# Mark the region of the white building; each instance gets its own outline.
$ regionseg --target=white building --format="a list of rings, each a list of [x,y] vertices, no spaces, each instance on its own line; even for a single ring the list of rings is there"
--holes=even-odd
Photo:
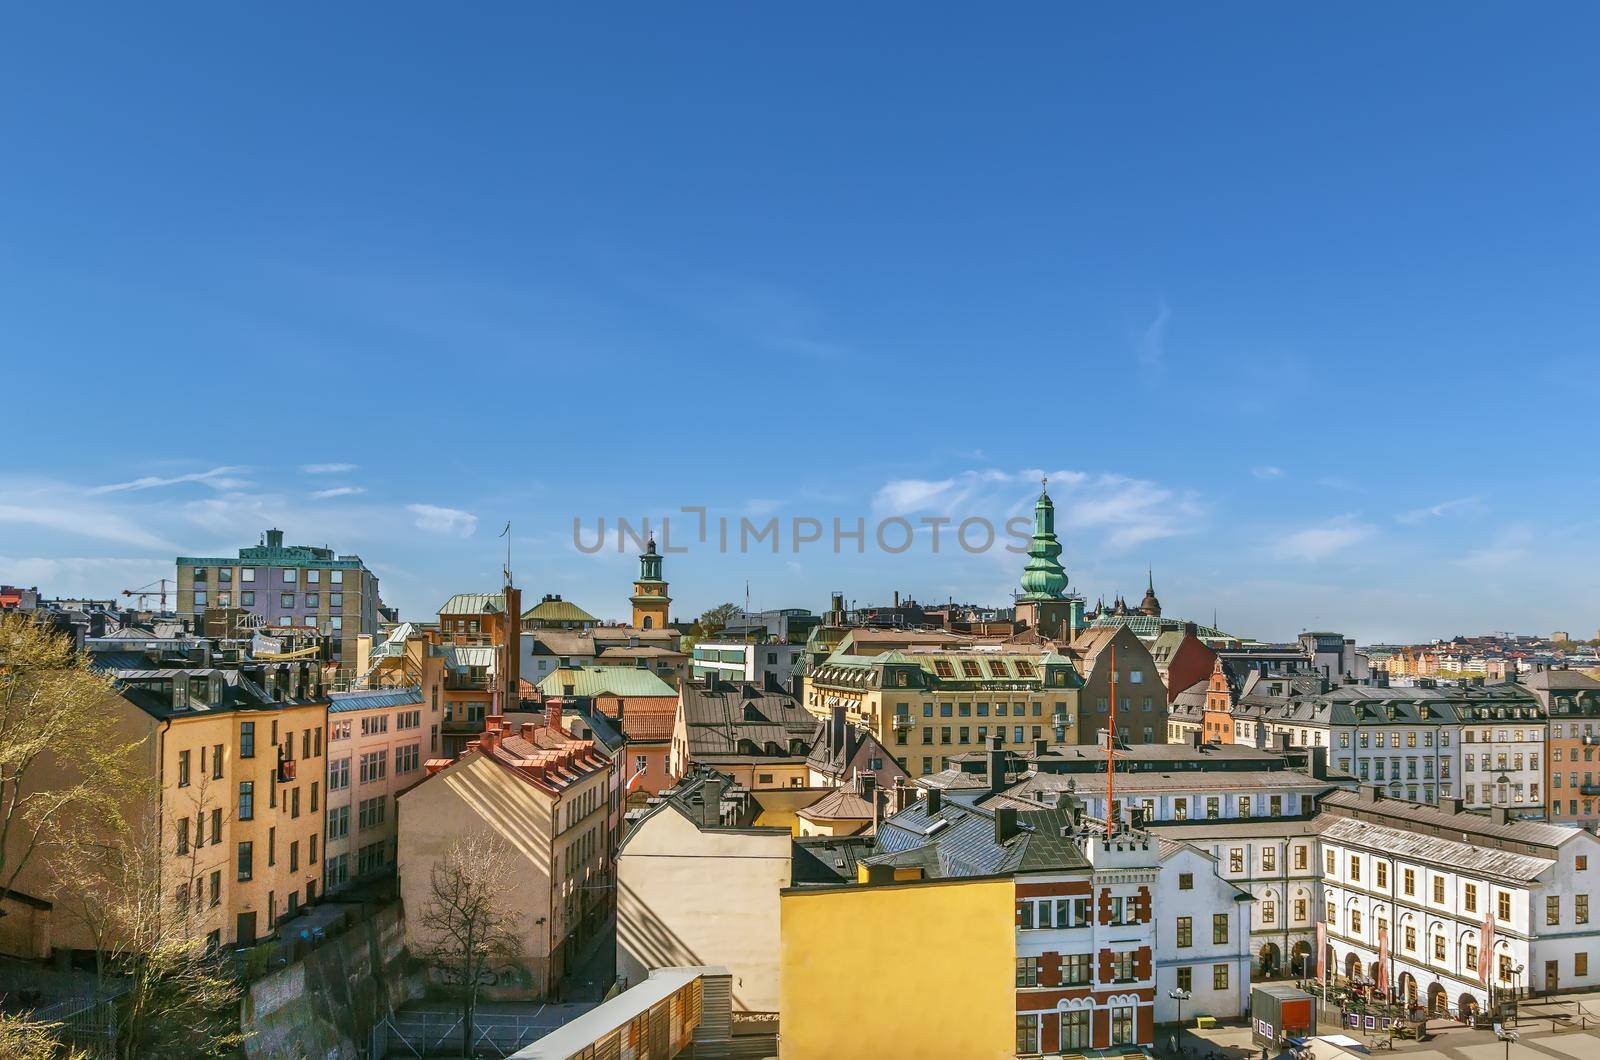
[[[1462,798],[1468,807],[1508,807],[1523,813],[1543,811],[1547,794],[1544,785],[1546,723],[1542,707],[1530,696],[1529,702],[1497,707],[1479,707],[1464,711],[1462,731]]]
[[[751,642],[712,639],[698,643],[693,648],[689,677],[695,681],[703,681],[708,674],[714,674],[718,680],[737,684],[747,682],[762,685],[769,675],[781,687],[790,687],[793,674],[803,670],[804,644],[775,641]]]
[[[1503,808],[1490,817],[1464,812],[1454,800],[1436,808],[1383,798],[1374,786],[1355,793],[1339,793],[1325,798],[1321,835],[1324,911],[1328,927],[1327,974],[1377,976],[1381,936],[1387,937],[1388,983],[1398,995],[1433,1012],[1460,1015],[1489,1011],[1490,991],[1592,988],[1600,983],[1600,943],[1591,921],[1591,896],[1600,890],[1600,839],[1585,831],[1528,821],[1510,822]],[[1480,980],[1478,968],[1486,921],[1492,925],[1487,984]]]
[[[1234,1019],[1247,1014],[1251,975],[1249,916],[1250,893],[1220,878],[1218,858],[1189,843],[1173,841],[1158,835],[1161,870],[1154,895],[1155,926],[1156,1024],[1178,1022],[1180,1004],[1169,996],[1175,990],[1187,991],[1190,997],[1182,1003],[1182,1017],[1205,1015]]]

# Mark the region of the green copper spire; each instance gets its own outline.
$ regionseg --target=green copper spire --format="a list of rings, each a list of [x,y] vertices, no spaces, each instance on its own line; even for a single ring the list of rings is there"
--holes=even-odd
[[[1054,532],[1054,506],[1046,491],[1047,480],[1041,480],[1041,494],[1035,506],[1035,527],[1027,563],[1020,583],[1025,591],[1022,600],[1041,601],[1063,598],[1068,583],[1067,575],[1059,559],[1062,549]]]

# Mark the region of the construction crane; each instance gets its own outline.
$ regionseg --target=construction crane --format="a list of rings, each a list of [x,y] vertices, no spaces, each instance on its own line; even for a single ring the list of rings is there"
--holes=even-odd
[[[151,595],[159,595],[161,610],[167,610],[168,579],[163,578],[137,589],[124,589],[120,594],[126,597],[138,597],[138,606],[141,610],[145,608],[145,599]]]

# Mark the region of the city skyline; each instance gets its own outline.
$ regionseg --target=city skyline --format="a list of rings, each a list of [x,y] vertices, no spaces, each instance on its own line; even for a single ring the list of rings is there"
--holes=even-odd
[[[236,550],[268,528],[366,558],[403,614],[425,616],[450,594],[499,582],[501,524],[516,525],[520,583],[622,618],[632,554],[583,557],[568,547],[572,519],[670,514],[687,505],[756,518],[1008,513],[1030,504],[1040,472],[1053,477],[1071,586],[1094,598],[1139,592],[1150,567],[1169,610],[1267,640],[1326,626],[1369,642],[1498,630],[1593,632],[1594,478],[1560,398],[1596,381],[1592,99],[1586,7],[1548,21],[1439,7],[1334,14],[1244,5],[1146,18],[1041,9],[1003,23],[876,11],[850,21],[708,7],[615,20],[581,12],[329,12],[310,36],[266,11],[208,10],[173,26],[115,6],[79,20],[41,9],[17,12],[11,99],[0,128],[18,149],[0,178],[0,298],[9,396],[27,428],[0,459],[0,577],[65,594],[110,593],[170,574],[171,556]],[[675,555],[667,561],[682,619],[725,599],[821,610],[831,590],[881,602],[894,592],[1004,604],[1021,566],[1010,555],[928,557],[907,555]]]

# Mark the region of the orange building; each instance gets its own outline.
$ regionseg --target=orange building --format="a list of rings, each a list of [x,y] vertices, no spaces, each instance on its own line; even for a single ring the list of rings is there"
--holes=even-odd
[[[542,697],[560,697],[564,703],[580,706],[587,700],[595,712],[613,721],[626,740],[623,762],[619,768],[631,802],[642,805],[648,796],[671,787],[675,782],[671,769],[671,747],[678,707],[678,693],[649,670],[637,667],[596,666],[563,668],[553,671],[536,686]]]
[[[1233,744],[1235,731],[1233,713],[1235,698],[1221,659],[1216,657],[1206,692],[1206,702],[1202,720],[1202,730],[1205,743]]]

